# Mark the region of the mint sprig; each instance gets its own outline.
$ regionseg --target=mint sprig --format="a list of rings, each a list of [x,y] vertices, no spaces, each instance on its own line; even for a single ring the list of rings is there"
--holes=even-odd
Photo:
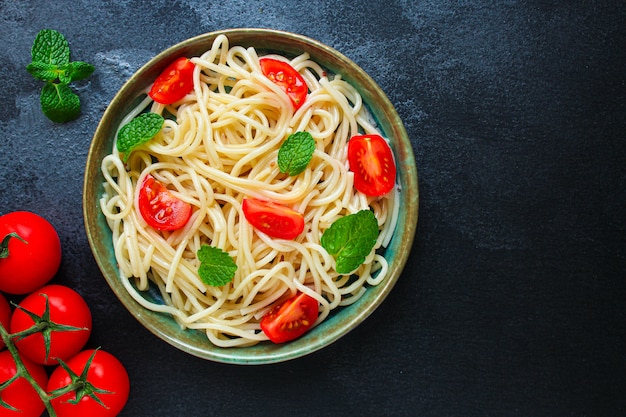
[[[362,210],[355,213],[343,217],[335,221],[324,233],[321,238],[321,245],[336,261],[336,271],[341,274],[347,274],[355,270],[362,264],[373,248],[379,233],[378,224],[373,212],[369,210]]]
[[[70,50],[68,42],[62,34],[55,30],[49,29],[43,29],[36,36],[31,49],[31,62],[26,68],[28,72],[36,78],[45,82],[40,97],[40,103],[44,114],[53,122],[62,123],[76,119],[80,113],[80,99],[72,90],[68,84],[86,78],[95,70],[94,66],[82,61],[70,61]]]
[[[130,153],[133,149],[147,142],[159,133],[164,123],[164,119],[161,115],[149,112],[141,114],[122,127],[118,133],[116,146],[119,151],[125,154],[123,159],[127,160]]]
[[[277,160],[280,171],[289,175],[294,176],[299,174],[305,170],[312,158],[316,145],[315,141],[309,132],[295,132],[284,141],[279,150]]]
[[[231,282],[238,267],[230,255],[219,248],[207,245],[202,245],[198,251],[197,256],[201,263],[198,273],[202,281],[208,285],[213,286],[221,286]]]

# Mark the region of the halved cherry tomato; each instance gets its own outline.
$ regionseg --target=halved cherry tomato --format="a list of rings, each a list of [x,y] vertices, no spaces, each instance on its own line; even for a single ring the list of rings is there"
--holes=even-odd
[[[195,66],[188,58],[182,57],[176,60],[167,67],[156,79],[149,93],[150,97],[157,102],[163,104],[171,104],[181,99],[193,90],[193,74]]]
[[[242,209],[247,220],[254,227],[272,237],[291,240],[298,236],[304,229],[304,218],[301,213],[290,208],[274,202],[255,199],[244,198],[242,205]]]
[[[190,204],[179,199],[172,194],[163,184],[158,181],[151,175],[147,175],[139,189],[138,204],[140,213],[148,225],[158,230],[170,231],[178,229],[184,226],[190,218],[192,209]]]
[[[350,170],[354,173],[354,187],[359,191],[369,196],[379,196],[387,194],[395,185],[396,175],[396,167],[392,151],[385,139],[378,135],[372,134],[367,135],[361,135],[352,137],[348,143],[348,158]]]
[[[261,58],[259,61],[263,74],[285,91],[290,98],[296,110],[301,107],[305,100],[308,92],[308,88],[303,78],[289,63],[271,58]]]
[[[283,303],[274,307],[262,317],[260,324],[262,330],[273,343],[281,343],[295,339],[301,336],[310,329],[317,318],[319,309],[319,302],[305,293],[298,293],[297,295],[289,299]]]

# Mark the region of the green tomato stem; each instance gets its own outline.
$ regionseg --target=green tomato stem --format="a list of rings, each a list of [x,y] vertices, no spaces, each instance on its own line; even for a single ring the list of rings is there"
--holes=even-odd
[[[50,400],[51,398],[43,388],[39,386],[39,385],[30,374],[24,364],[13,341],[15,335],[9,334],[2,324],[0,322],[0,335],[12,356],[16,365],[16,375],[25,379],[30,383],[41,399],[50,417],[56,417],[55,411],[53,408]],[[19,333],[27,333],[29,329]]]

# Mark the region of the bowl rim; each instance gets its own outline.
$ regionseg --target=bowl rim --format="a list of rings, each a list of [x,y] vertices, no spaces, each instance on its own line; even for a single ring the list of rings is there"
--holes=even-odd
[[[412,146],[402,122],[390,100],[374,80],[359,66],[337,50],[307,36],[279,30],[256,28],[235,28],[204,33],[179,42],[163,50],[139,68],[118,90],[108,105],[93,135],[85,166],[83,190],[83,211],[85,230],[92,253],[101,272],[107,283],[116,296],[133,317],[152,333],[172,346],[192,355],[217,362],[236,364],[267,364],[281,362],[301,357],[317,351],[333,343],[351,331],[373,313],[387,296],[401,275],[410,253],[416,232],[419,206],[418,176]],[[138,86],[150,84],[169,62],[180,56],[193,56],[189,53],[202,45],[210,45],[218,35],[227,35],[230,46],[241,44],[248,46],[259,45],[256,49],[267,51],[274,50],[288,55],[309,52],[313,60],[322,57],[334,60],[336,67],[329,68],[356,87],[382,130],[381,119],[394,132],[383,131],[390,140],[398,166],[399,178],[405,180],[400,193],[401,213],[392,241],[397,252],[390,265],[389,276],[377,286],[368,288],[362,305],[352,314],[344,313],[361,301],[335,312],[315,329],[299,339],[285,344],[276,345],[269,343],[247,347],[224,348],[213,345],[202,332],[196,332],[208,342],[200,347],[178,337],[179,332],[172,330],[171,323],[164,325],[163,321],[175,322],[171,316],[146,309],[136,302],[122,286],[115,262],[110,262],[111,254],[104,251],[102,245],[112,245],[109,232],[109,241],[101,225],[108,228],[98,204],[102,191],[102,183],[95,180],[101,176],[100,168],[102,148],[111,150],[112,136],[105,133],[117,125],[125,113],[117,108],[125,103],[126,111],[131,107],[127,102],[135,100]],[[332,317],[340,321],[338,326],[323,325]],[[368,105],[375,101],[379,104],[375,109]],[[272,46],[260,46],[268,43]]]

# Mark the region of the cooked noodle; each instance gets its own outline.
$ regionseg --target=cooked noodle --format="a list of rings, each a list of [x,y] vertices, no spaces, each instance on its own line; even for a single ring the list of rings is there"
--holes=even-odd
[[[328,74],[305,53],[288,62],[306,79],[309,91],[305,104],[294,113],[289,97],[260,71],[258,53],[252,48],[230,47],[226,36],[218,36],[209,52],[191,59],[195,64],[194,91],[174,105],[164,106],[146,98],[127,116],[122,125],[145,111],[162,114],[166,120],[161,132],[152,140],[131,152],[125,163],[115,146],[101,164],[105,179],[105,193],[101,200],[101,208],[112,231],[113,243],[122,281],[133,298],[146,308],[170,314],[184,327],[203,330],[211,342],[218,346],[248,346],[268,339],[259,326],[259,320],[272,305],[302,290],[320,303],[320,313],[315,325],[324,320],[332,309],[354,303],[365,291],[367,286],[380,284],[388,272],[387,261],[375,251],[387,244],[393,232],[398,214],[397,189],[382,198],[367,197],[353,189],[353,175],[347,168],[347,142],[352,135],[378,132],[357,91],[339,76]],[[349,276],[335,273],[333,259],[320,244],[320,236],[336,219],[363,209],[373,209],[381,230],[375,247],[362,265]],[[148,227],[137,208],[137,187],[149,173],[179,198],[193,205],[193,214],[185,226],[173,232],[161,232]],[[279,202],[304,214],[306,229],[294,240],[274,239],[254,229],[243,217],[241,203],[244,196]],[[297,176],[282,175],[276,163],[278,149],[287,136],[298,131],[308,131],[318,145],[306,170]],[[220,247],[236,261],[237,270],[232,282],[221,287],[207,286],[199,277],[196,253],[203,244]],[[148,288],[151,281],[158,286],[166,305],[149,302],[140,293]],[[282,56],[270,55],[276,59],[287,60]]]

